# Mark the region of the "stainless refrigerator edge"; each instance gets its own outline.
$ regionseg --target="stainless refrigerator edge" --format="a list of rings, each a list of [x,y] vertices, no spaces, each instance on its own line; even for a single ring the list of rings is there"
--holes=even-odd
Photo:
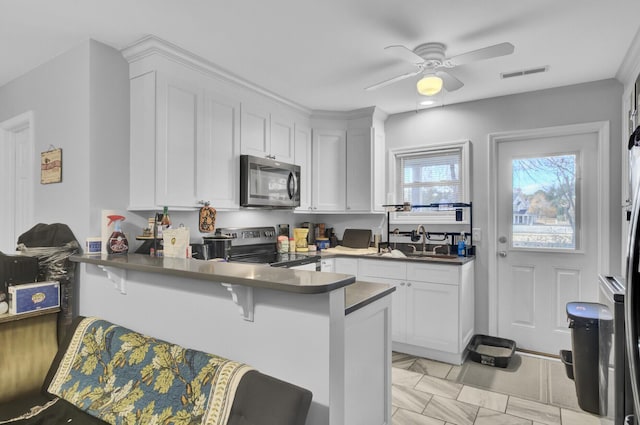
[[[640,126],[631,135],[629,142],[629,179],[631,199],[631,221],[629,229],[626,274],[625,314],[626,346],[631,387],[633,395],[633,403],[636,416],[640,413],[640,359],[639,355],[640,347],[640,249],[640,168]],[[633,424],[633,418],[629,417],[626,423]],[[636,417],[635,423],[639,422]]]

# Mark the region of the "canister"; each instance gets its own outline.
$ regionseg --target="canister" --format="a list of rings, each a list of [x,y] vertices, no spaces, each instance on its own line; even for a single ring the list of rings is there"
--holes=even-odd
[[[323,250],[329,248],[330,246],[329,238],[324,237],[320,237],[316,239],[316,245],[318,249],[319,250]]]
[[[308,242],[307,238],[309,233],[309,228],[294,228],[294,235],[296,251],[308,251]]]

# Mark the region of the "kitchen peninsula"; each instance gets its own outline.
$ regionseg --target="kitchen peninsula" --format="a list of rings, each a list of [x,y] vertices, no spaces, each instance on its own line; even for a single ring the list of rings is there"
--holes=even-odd
[[[87,255],[70,257],[72,261],[83,263],[86,272],[79,284],[80,315],[100,317],[182,345],[247,363],[266,373],[311,390],[313,397],[307,421],[307,425],[389,424],[391,413],[391,295],[395,288],[382,284],[363,284],[350,275],[285,269],[244,263],[230,263],[172,258],[154,258],[138,254],[123,255]]]

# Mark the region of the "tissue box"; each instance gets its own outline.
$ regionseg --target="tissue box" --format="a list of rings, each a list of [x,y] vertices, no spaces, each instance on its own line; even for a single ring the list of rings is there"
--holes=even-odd
[[[55,281],[49,281],[10,286],[8,289],[9,301],[9,314],[21,314],[43,309],[56,308],[60,306],[60,293],[59,282]]]

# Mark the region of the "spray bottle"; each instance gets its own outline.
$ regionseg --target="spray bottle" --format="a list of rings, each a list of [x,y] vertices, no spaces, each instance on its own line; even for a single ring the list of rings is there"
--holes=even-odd
[[[110,215],[106,217],[110,220],[109,221],[108,225],[111,225],[111,223],[115,223],[114,227],[114,231],[109,238],[107,245],[107,252],[110,254],[122,254],[127,253],[129,248],[128,241],[125,236],[121,229],[121,221],[125,221],[125,217],[120,215]]]
[[[462,257],[466,256],[466,244],[465,233],[461,231],[460,237],[457,244],[457,250],[458,256]]]

